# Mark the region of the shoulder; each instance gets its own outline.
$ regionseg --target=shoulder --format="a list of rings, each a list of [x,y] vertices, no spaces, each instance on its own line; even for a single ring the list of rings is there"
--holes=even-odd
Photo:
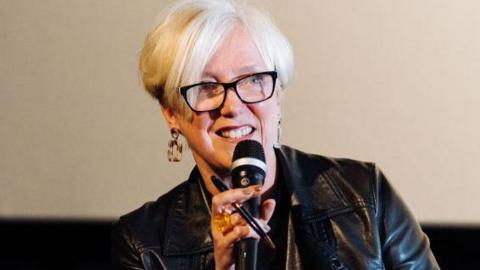
[[[140,260],[147,260],[143,264],[155,263],[177,269],[177,263],[185,263],[182,258],[190,258],[191,254],[209,252],[212,248],[212,241],[210,235],[210,220],[209,209],[203,192],[201,179],[196,167],[190,175],[188,180],[180,184],[153,202],[149,202],[137,209],[121,217],[114,223],[112,233],[112,258],[118,261],[124,266],[126,261],[131,265],[140,265]]]
[[[297,208],[298,216],[305,218],[310,218],[314,215],[315,220],[331,219],[335,221],[336,228],[334,232],[340,234],[339,241],[352,240],[347,237],[356,234],[356,239],[367,239],[367,241],[350,241],[353,245],[345,244],[339,252],[340,257],[353,266],[359,262],[348,262],[352,254],[365,247],[365,250],[375,250],[378,255],[377,259],[371,261],[365,260],[365,269],[370,269],[374,265],[383,265],[389,269],[409,265],[414,269],[438,269],[438,266],[429,248],[429,242],[407,207],[381,171],[374,163],[342,158],[332,158],[319,155],[310,154],[287,147],[282,147],[281,152],[293,176],[292,181],[297,182],[294,191],[301,207]],[[364,232],[376,232],[365,236]],[[303,204],[309,208],[304,209]],[[359,266],[354,268],[363,268]]]
[[[160,246],[163,241],[163,232],[165,229],[168,212],[176,203],[188,194],[188,190],[192,185],[191,181],[185,181],[161,196],[155,201],[151,201],[144,204],[140,207],[120,217],[114,224],[114,228],[116,227],[121,229],[123,234],[131,239],[133,245],[141,249],[146,246]]]
[[[319,178],[325,177],[334,182],[340,184],[346,188],[348,186],[364,193],[369,193],[375,184],[377,174],[379,170],[374,162],[356,160],[347,158],[337,158],[308,153],[286,146],[282,146],[281,151],[286,164],[293,173],[302,176],[303,181],[314,181]]]
[[[376,164],[368,161],[362,161],[353,159],[345,158],[337,158],[325,156],[317,154],[308,153],[288,146],[282,146],[281,151],[286,160],[297,165],[313,166],[309,168],[315,171],[315,172],[319,172],[330,169],[335,169],[347,172],[348,173],[358,173],[367,176],[371,174]]]

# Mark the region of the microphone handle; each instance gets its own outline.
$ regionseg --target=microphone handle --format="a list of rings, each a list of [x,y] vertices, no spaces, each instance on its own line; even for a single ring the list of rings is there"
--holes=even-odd
[[[257,261],[258,245],[259,240],[252,238],[247,238],[238,242],[234,245],[235,255],[236,253],[235,264],[235,270],[256,270]],[[256,218],[260,217],[260,208],[261,198],[257,197],[258,198],[253,198],[247,201],[246,204],[250,213]]]

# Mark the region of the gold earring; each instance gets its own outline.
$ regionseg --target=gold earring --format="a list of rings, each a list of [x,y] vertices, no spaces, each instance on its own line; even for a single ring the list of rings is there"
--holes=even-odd
[[[172,139],[169,140],[168,145],[167,155],[170,162],[177,162],[181,161],[182,156],[183,146],[182,142],[178,139],[180,134],[178,129],[174,128],[173,127],[170,131],[171,133]]]

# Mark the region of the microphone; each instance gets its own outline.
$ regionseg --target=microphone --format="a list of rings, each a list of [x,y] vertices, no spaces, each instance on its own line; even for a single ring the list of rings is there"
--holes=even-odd
[[[263,185],[266,173],[265,153],[262,146],[259,142],[252,140],[245,140],[238,143],[234,151],[231,170],[232,184],[234,188],[244,188],[251,185]],[[253,238],[248,238],[242,240],[235,244],[235,251],[236,255],[235,262],[235,270],[255,270],[256,268],[258,245],[258,240]],[[261,197],[256,197],[256,198],[252,198],[243,204],[256,219],[260,216]]]

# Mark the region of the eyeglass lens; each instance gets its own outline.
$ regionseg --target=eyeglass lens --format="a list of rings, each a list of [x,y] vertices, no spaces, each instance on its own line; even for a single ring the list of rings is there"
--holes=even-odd
[[[227,90],[221,83],[203,83],[189,88],[186,94],[186,100],[193,109],[199,111],[206,111],[216,109],[223,103]],[[273,92],[274,84],[272,75],[268,73],[262,73],[260,74],[255,74],[244,78],[238,81],[235,86],[236,91],[241,100],[246,103],[253,103],[262,101],[269,98]]]

